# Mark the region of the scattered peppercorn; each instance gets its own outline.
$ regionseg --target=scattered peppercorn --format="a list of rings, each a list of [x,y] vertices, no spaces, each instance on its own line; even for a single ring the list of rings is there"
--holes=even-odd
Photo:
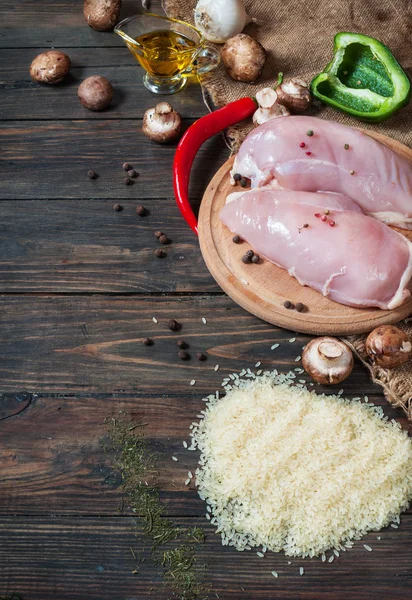
[[[354,175],[355,173],[354,169],[353,171],[352,169],[350,172],[350,175]]]
[[[329,209],[326,209],[324,212],[325,215],[329,215],[330,213]]]
[[[307,136],[312,137],[314,135],[314,131],[312,130],[308,130],[306,133]]]
[[[131,169],[127,171],[127,173],[128,177],[133,178],[135,178],[137,175],[136,171],[133,169]]]
[[[344,144],[344,149],[347,150],[349,149],[349,144],[345,143],[347,144]]]
[[[159,248],[157,249],[156,249],[154,253],[157,258],[162,258],[166,257],[167,254],[166,253],[163,249]]]
[[[321,216],[321,214],[319,213],[315,213],[314,216],[318,218],[322,217]]]
[[[245,255],[250,258],[252,258],[254,255],[254,251],[250,249],[246,251]]]
[[[143,344],[146,346],[150,346],[154,344],[154,342],[151,338],[147,337],[143,339]]]
[[[327,222],[327,218],[326,215],[322,215],[321,220],[325,222],[326,220]]]
[[[124,184],[128,186],[132,184],[132,180],[128,177],[127,176],[124,180]]]
[[[188,353],[184,350],[180,350],[178,353],[178,357],[182,360],[188,360],[190,357],[189,353]]]
[[[163,234],[158,238],[160,243],[166,245],[171,243],[170,237],[169,239],[165,234]]]
[[[181,324],[176,321],[175,319],[171,319],[168,323],[168,328],[172,331],[179,331],[181,328]]]
[[[130,163],[124,163],[122,166],[123,170],[128,171],[131,169],[131,165],[128,164]]]
[[[251,258],[251,262],[255,264],[259,263],[260,260],[260,256],[256,254],[254,254]]]
[[[183,340],[181,339],[177,341],[177,346],[182,349],[184,349],[188,348],[188,344]]]
[[[205,361],[207,358],[205,354],[201,352],[197,352],[199,353],[196,353],[196,358],[200,361]]]
[[[296,311],[299,312],[303,312],[305,308],[305,305],[303,303],[299,302],[298,302],[295,307]]]
[[[303,148],[307,145],[303,142],[302,142],[299,144],[300,148]]]
[[[241,187],[246,187],[248,182],[246,178],[242,177],[239,182],[239,183]]]
[[[334,227],[336,223],[334,222],[336,221],[330,220],[329,223],[330,226],[333,227]]]
[[[88,178],[91,179],[96,179],[97,177],[97,173],[95,171],[91,170],[89,170],[87,174]]]
[[[294,307],[293,303],[287,300],[287,301],[284,302],[284,307],[287,309],[293,309]]]
[[[309,156],[313,154],[312,153],[311,151],[306,151],[305,154]]]
[[[122,205],[118,204],[117,202],[116,204],[114,204],[112,208],[113,208],[114,211],[119,212],[123,210],[123,209]]]
[[[241,261],[242,259],[242,262],[246,264],[251,263],[251,257],[246,254],[244,256],[243,254]]]
[[[241,180],[242,178],[241,174],[237,173],[235,174],[234,174],[233,178],[235,182],[237,182]]]
[[[238,235],[235,235],[232,239],[232,241],[236,244],[238,244],[242,242],[242,238]]]
[[[145,207],[141,205],[136,208],[136,211],[137,215],[141,217],[146,216],[147,212],[147,211]]]
[[[155,233],[154,234],[157,239],[159,239],[163,234],[163,232],[161,231],[155,231]]]

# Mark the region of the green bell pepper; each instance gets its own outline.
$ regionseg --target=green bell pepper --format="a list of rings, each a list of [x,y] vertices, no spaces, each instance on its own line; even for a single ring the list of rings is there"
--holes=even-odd
[[[358,118],[363,121],[376,122],[383,121],[408,102],[410,97],[410,81],[400,65],[390,51],[384,44],[373,38],[362,34],[345,32],[340,32],[334,38],[334,57],[321,73],[314,78],[311,83],[312,94],[323,102]]]

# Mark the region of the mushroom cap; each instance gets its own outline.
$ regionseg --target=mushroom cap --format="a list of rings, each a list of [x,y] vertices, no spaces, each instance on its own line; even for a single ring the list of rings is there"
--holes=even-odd
[[[118,21],[121,7],[121,0],[85,0],[84,2],[83,11],[84,17],[88,25],[96,31],[107,31],[112,30]]]
[[[78,89],[78,97],[83,105],[90,110],[95,111],[103,110],[109,106],[113,96],[113,89],[109,81],[105,78],[101,76],[92,76],[85,79],[80,85]]]
[[[406,333],[399,328],[392,325],[386,325],[375,328],[368,336],[365,343],[365,348],[372,363],[384,368],[389,369],[399,366],[407,362],[412,357],[412,345]]]
[[[143,118],[142,129],[143,133],[153,141],[159,143],[170,143],[175,141],[180,138],[182,130],[182,120],[180,114],[167,102],[160,102],[155,107],[148,109],[145,113]]]
[[[346,344],[336,338],[326,336],[312,339],[304,349],[302,356],[302,364],[306,372],[317,382],[327,385],[340,383],[349,376],[353,368],[354,361],[352,352]]]
[[[32,79],[38,82],[50,84],[55,84],[60,83],[70,70],[71,62],[67,54],[57,50],[50,50],[36,56],[32,62],[30,68],[30,75]]]
[[[283,81],[276,89],[280,103],[297,112],[301,112],[305,110],[310,106],[311,100],[311,96],[310,91],[306,82],[299,78],[293,78]]]
[[[266,59],[266,52],[262,45],[256,40],[245,34],[241,33],[232,37],[226,42],[221,50],[221,55],[222,61],[230,77],[235,80],[246,82],[254,82],[260,75],[263,69]]]

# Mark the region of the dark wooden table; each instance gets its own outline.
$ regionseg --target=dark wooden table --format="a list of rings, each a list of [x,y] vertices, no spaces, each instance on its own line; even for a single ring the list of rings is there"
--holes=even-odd
[[[193,485],[185,487],[186,471],[195,469],[197,456],[182,449],[189,425],[199,411],[202,396],[215,390],[227,373],[260,361],[266,366],[289,371],[308,337],[299,335],[294,343],[287,342],[294,334],[271,326],[244,312],[222,293],[204,266],[196,238],[182,220],[173,200],[171,173],[174,148],[154,145],[141,134],[141,115],[157,100],[141,85],[142,71],[115,33],[96,33],[84,24],[81,0],[26,0],[14,3],[2,2],[1,121],[0,287],[1,297],[0,359],[0,596],[18,593],[26,600],[121,600],[165,599],[169,596],[149,561],[136,576],[130,546],[139,552],[148,542],[134,531],[135,518],[126,505],[120,512],[121,480],[102,449],[105,416],[121,408],[147,423],[147,436],[160,455],[158,484],[169,515],[182,524],[198,523],[208,533],[203,552],[213,596],[226,600],[313,599],[412,599],[412,512],[403,516],[401,528],[368,535],[364,541],[374,547],[367,553],[360,543],[331,565],[306,559],[304,577],[298,574],[303,561],[289,560],[282,554],[259,559],[254,552],[239,553],[224,547],[204,517],[204,506]],[[65,50],[73,60],[70,77],[60,86],[41,86],[29,80],[29,63],[40,51],[54,47]],[[80,81],[93,73],[109,77],[116,90],[111,110],[95,114],[81,107],[76,92]],[[192,201],[197,205],[208,180],[229,155],[219,136],[205,145],[196,161],[191,188]],[[406,427],[402,414],[389,408],[378,387],[373,385],[359,364],[343,389],[349,397],[366,394]],[[188,124],[205,112],[199,88],[194,84],[170,99]],[[184,363],[176,358],[175,336],[165,325],[171,317],[179,320],[193,352],[207,351],[208,361]],[[157,242],[153,231],[161,229],[173,239],[165,260],[154,257]],[[140,174],[133,186],[123,185],[122,162],[129,161]],[[136,216],[135,208],[142,203],[151,211],[145,219]],[[149,352],[140,339],[151,335],[157,342]],[[125,1],[123,15],[132,14],[137,2]],[[95,182],[86,178],[89,168],[100,174]],[[113,212],[114,201],[125,207],[122,212]],[[282,343],[276,353],[269,351],[274,342]],[[272,578],[271,570],[279,571],[279,579]]]

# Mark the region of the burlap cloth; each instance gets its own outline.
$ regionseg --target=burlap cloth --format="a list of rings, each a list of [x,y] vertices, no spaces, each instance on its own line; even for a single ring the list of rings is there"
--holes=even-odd
[[[334,35],[340,31],[360,32],[377,38],[389,46],[411,78],[412,71],[412,0],[331,0],[244,0],[248,14],[258,22],[248,25],[244,31],[260,41],[266,50],[268,55],[264,70],[256,85],[232,81],[222,64],[202,81],[202,91],[206,105],[212,110],[244,96],[254,96],[258,89],[275,84],[278,72],[282,71],[285,76],[299,76],[309,82],[331,60]],[[364,345],[366,335],[344,338],[370,371],[373,381],[381,385],[389,402],[405,411],[409,419],[412,419],[412,361],[401,367],[388,371],[371,366],[367,361]],[[410,104],[385,123],[377,125],[361,124],[365,129],[371,128],[412,146],[412,112]],[[163,0],[163,6],[167,15],[193,23],[193,16],[196,0]],[[316,103],[307,113],[359,127],[360,122],[331,108]],[[251,127],[251,122],[244,122],[226,131],[226,141],[232,150],[236,150]],[[398,324],[412,338],[412,321]]]

